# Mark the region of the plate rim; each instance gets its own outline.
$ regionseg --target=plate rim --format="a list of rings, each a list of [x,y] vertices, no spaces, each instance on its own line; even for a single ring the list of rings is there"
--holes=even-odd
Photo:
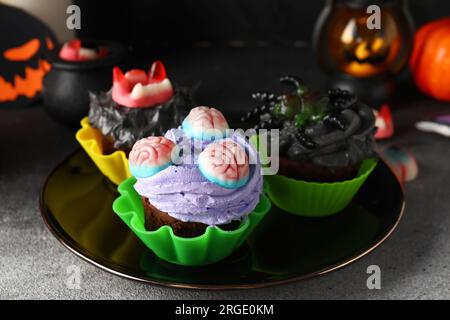
[[[370,254],[388,239],[397,228],[404,215],[405,207],[405,201],[404,186],[396,179],[397,183],[400,188],[402,198],[402,202],[399,214],[395,222],[380,239],[376,240],[369,248],[359,253],[323,269],[305,275],[288,278],[281,280],[266,281],[254,284],[240,284],[220,285],[180,283],[172,281],[145,279],[136,275],[131,275],[109,267],[98,262],[92,259],[81,252],[74,243],[70,243],[64,235],[59,232],[51,220],[51,215],[48,211],[44,203],[44,193],[50,179],[59,168],[69,159],[76,154],[80,152],[84,152],[82,148],[78,148],[70,153],[52,169],[45,179],[40,190],[39,197],[39,210],[45,224],[55,238],[68,250],[83,260],[100,269],[123,278],[146,284],[169,288],[217,291],[244,289],[255,289],[264,288],[286,284],[308,280],[324,275],[343,268],[353,263]],[[395,175],[389,165],[380,157],[379,161],[383,163],[395,178]]]

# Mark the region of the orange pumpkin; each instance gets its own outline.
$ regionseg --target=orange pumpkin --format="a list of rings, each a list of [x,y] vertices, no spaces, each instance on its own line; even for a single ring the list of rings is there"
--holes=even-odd
[[[421,91],[439,100],[450,101],[450,17],[446,17],[424,25],[415,33],[414,46],[410,62],[410,67],[416,84]]]

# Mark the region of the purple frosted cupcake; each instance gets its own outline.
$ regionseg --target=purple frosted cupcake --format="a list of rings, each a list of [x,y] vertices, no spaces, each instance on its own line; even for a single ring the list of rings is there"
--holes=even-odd
[[[145,214],[145,226],[148,231],[153,231],[164,225],[170,225],[176,235],[184,237],[195,237],[203,234],[208,226],[217,226],[228,231],[237,229],[243,220],[254,210],[260,199],[263,181],[256,151],[243,136],[234,132],[227,137],[226,130],[228,126],[222,114],[216,109],[201,107],[192,110],[181,127],[169,130],[161,141],[170,141],[175,147],[158,148],[154,145],[146,149],[142,147],[142,142],[136,143],[130,154],[130,172],[137,178],[134,188],[142,198]],[[167,159],[167,152],[178,154],[165,164],[160,159]],[[144,161],[147,161],[147,169],[142,170]],[[148,168],[152,162],[156,163],[152,168]],[[145,170],[153,174],[142,174]]]

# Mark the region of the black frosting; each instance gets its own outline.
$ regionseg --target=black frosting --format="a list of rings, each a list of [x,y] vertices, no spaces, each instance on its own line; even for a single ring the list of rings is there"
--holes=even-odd
[[[346,124],[345,128],[334,127],[329,125],[323,120],[311,125],[305,126],[303,130],[306,135],[315,144],[312,148],[307,145],[294,136],[296,129],[294,121],[290,120],[285,121],[280,131],[280,153],[291,159],[298,160],[309,160],[318,165],[332,168],[341,167],[358,163],[367,158],[374,155],[374,116],[372,110],[367,106],[361,103],[355,103],[355,104],[341,111],[339,114],[344,120]]]
[[[100,130],[104,136],[111,136],[114,140],[114,146],[116,149],[129,150],[138,139],[153,135],[164,135],[167,130],[179,126],[192,107],[192,101],[191,96],[188,90],[183,88],[175,88],[174,96],[167,102],[163,104],[146,108],[130,108],[119,105],[113,100],[111,92],[90,93],[90,102],[89,121],[92,126]]]
[[[357,100],[355,96],[344,90],[335,89],[329,91],[327,95],[322,95],[309,91],[301,85],[300,81],[294,77],[287,77],[296,88],[294,92],[277,96],[267,93],[256,93],[252,97],[262,104],[247,114],[243,120],[248,121],[255,120],[255,129],[280,129],[279,136],[280,155],[293,160],[305,160],[310,161],[317,165],[326,167],[330,169],[356,164],[374,155],[375,142],[374,138],[375,128],[375,118],[371,108]],[[286,82],[286,77],[282,77],[283,82]]]

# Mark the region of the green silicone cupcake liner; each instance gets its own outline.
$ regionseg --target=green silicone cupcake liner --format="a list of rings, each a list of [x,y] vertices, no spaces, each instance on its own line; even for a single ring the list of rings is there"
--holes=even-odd
[[[367,178],[377,165],[377,159],[371,158],[362,162],[358,175],[354,179],[340,182],[328,183],[310,182],[298,180],[279,175],[266,175],[265,180],[268,185],[267,193],[271,201],[278,207],[288,212],[302,216],[317,217],[332,215],[344,209],[351,201]],[[267,155],[267,147],[264,140],[259,139],[259,135],[255,135],[250,138],[250,142],[258,151],[263,164],[267,165],[270,161]]]
[[[155,231],[146,231],[144,224],[144,211],[140,196],[135,191],[134,186],[136,179],[132,177],[122,182],[117,189],[121,195],[113,202],[113,210],[138,237],[149,248],[160,258],[164,260],[175,264],[189,266],[196,266],[210,264],[223,259],[228,256],[244,242],[257,225],[271,208],[271,202],[265,195],[261,195],[260,201],[252,213],[243,221],[238,229],[231,231],[225,231],[217,227],[208,226],[203,235],[192,238],[185,238],[177,236],[173,233],[173,229],[169,226],[164,226]]]
[[[302,216],[317,217],[332,215],[344,209],[351,201],[367,178],[377,165],[377,160],[372,158],[363,161],[357,176],[353,179],[340,182],[330,183],[307,182],[294,179],[279,175],[264,176],[269,186],[268,191],[269,199],[278,207],[288,212]]]

